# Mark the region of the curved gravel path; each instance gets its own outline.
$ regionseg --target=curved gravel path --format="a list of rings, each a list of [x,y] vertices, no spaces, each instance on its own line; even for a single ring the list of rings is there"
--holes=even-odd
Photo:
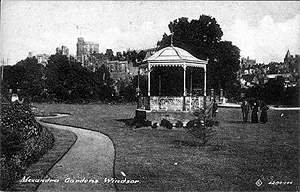
[[[114,184],[105,182],[105,178],[113,178],[114,150],[113,144],[109,137],[99,132],[92,131],[68,126],[46,123],[39,120],[42,119],[62,117],[68,115],[59,115],[56,117],[47,117],[37,118],[42,125],[53,127],[53,128],[69,130],[75,133],[78,137],[76,142],[66,155],[51,169],[47,175],[52,179],[58,179],[60,182],[51,182],[43,183],[39,186],[38,191],[115,191]]]

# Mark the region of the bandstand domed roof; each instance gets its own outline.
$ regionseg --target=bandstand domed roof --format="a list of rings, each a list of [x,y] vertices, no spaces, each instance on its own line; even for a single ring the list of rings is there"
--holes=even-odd
[[[188,52],[183,49],[179,48],[180,47],[169,46],[158,51],[151,56],[143,60],[146,62],[157,65],[169,65],[184,64],[182,63],[189,65],[187,66],[193,65],[191,66],[198,67],[195,65],[199,65],[199,67],[200,67],[207,64],[207,61],[205,60],[201,60],[195,57]]]

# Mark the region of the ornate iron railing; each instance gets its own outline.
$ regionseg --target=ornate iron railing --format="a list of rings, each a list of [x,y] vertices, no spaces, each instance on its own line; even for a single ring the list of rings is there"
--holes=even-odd
[[[172,97],[166,96],[162,97],[158,96],[152,96],[150,97],[139,97],[138,104],[138,109],[142,109],[154,111],[193,111],[202,108],[204,108],[204,100],[203,96],[196,96],[176,97]]]
[[[138,98],[138,104],[137,108],[140,109],[146,110],[150,110],[150,97],[145,96],[141,96],[139,97]]]

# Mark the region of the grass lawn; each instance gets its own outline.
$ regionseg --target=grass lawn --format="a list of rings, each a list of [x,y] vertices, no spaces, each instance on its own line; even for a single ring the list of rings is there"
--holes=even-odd
[[[135,106],[131,105],[97,105],[35,104],[46,112],[68,112],[73,115],[65,118],[48,120],[54,122],[69,125],[77,126],[102,132],[110,136],[114,143],[116,148],[115,174],[119,178],[123,178],[120,172],[123,171],[128,179],[137,179],[142,182],[138,184],[117,184],[118,189],[122,191],[160,191],[164,190],[175,191],[202,191],[215,190],[230,191],[276,190],[280,191],[295,190],[299,180],[299,142],[299,112],[293,111],[269,111],[269,122],[265,124],[241,124],[241,109],[219,109],[218,117],[220,125],[215,128],[217,134],[210,144],[204,147],[195,145],[195,139],[190,135],[182,131],[156,130],[134,130],[116,119],[126,119],[134,116]],[[275,185],[267,184],[271,181],[293,182],[293,184],[279,184]],[[258,188],[255,183],[259,178],[264,183]]]

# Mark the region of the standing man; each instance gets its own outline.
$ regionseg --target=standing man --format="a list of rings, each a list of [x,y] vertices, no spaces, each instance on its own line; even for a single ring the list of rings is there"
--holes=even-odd
[[[244,100],[242,103],[241,107],[242,109],[243,122],[247,122],[248,120],[248,115],[250,110],[250,106],[248,102],[246,101],[248,100]]]

